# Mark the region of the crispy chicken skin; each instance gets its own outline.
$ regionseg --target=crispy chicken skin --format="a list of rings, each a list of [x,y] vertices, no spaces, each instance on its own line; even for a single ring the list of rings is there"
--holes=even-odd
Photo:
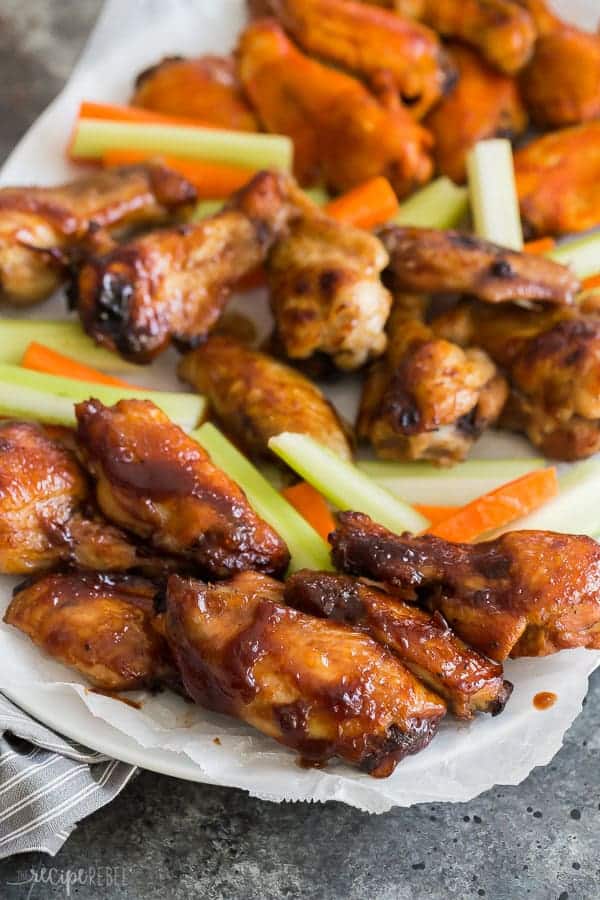
[[[388,256],[380,240],[365,231],[337,223],[320,214],[303,218],[293,225],[288,234],[276,243],[268,259],[267,274],[278,338],[288,356],[293,359],[307,359],[317,353],[323,353],[332,358],[338,368],[348,370],[359,368],[370,358],[379,356],[386,347],[385,325],[391,308],[391,296],[380,280],[380,274],[388,262]]]
[[[430,156],[431,136],[402,108],[386,109],[356,78],[307,57],[293,45],[275,20],[263,19],[249,26],[243,34],[237,51],[241,81],[257,112],[263,126],[269,131],[288,135],[294,140],[294,167],[301,184],[311,184],[323,179],[331,190],[343,191],[377,175],[387,176],[398,195],[402,197],[429,179],[433,170]]]
[[[223,336],[212,336],[202,346],[183,357],[178,370],[181,378],[192,385],[207,398],[220,423],[242,449],[254,457],[271,456],[268,446],[269,439],[285,431],[295,430],[310,435],[343,458],[351,459],[352,451],[344,426],[335,410],[312,381],[297,371],[263,353],[250,349],[234,339]]]
[[[426,293],[463,293],[490,303],[500,303],[508,301],[533,301],[556,304],[572,305],[580,286],[578,279],[568,268],[538,255],[516,252],[488,242],[467,233],[411,227],[387,226],[379,231],[379,236],[390,256],[386,277],[392,291]]]
[[[450,710],[459,718],[471,719],[477,711],[498,715],[502,711],[512,691],[512,683],[503,680],[501,666],[492,662],[467,646],[453,634],[440,614],[430,614],[406,602],[397,594],[387,594],[350,576],[303,570],[296,573],[286,582],[284,598],[289,605],[308,614],[344,623],[365,632],[396,655],[409,670],[447,702]]]
[[[17,588],[3,621],[22,631],[40,648],[58,661],[75,669],[86,677],[96,689],[112,692],[155,688],[165,683],[176,683],[178,679],[170,652],[165,640],[153,626],[154,615],[153,602],[158,589],[149,581],[137,577],[72,572],[63,574],[51,574]]]
[[[451,48],[451,58],[457,67],[458,79],[456,84],[426,118],[425,124],[435,137],[434,158],[437,171],[460,184],[466,180],[466,158],[470,150],[478,141],[496,137],[513,139],[522,133],[527,126],[527,114],[514,79],[493,69],[473,49],[454,43]]]
[[[525,656],[543,656],[574,647],[600,648],[600,544],[588,537],[541,531],[513,531],[493,540],[477,544],[456,544],[431,536],[395,535],[358,513],[342,513],[339,518],[339,526],[332,536],[333,558],[338,567],[351,574],[367,576],[385,584],[392,590],[412,590],[418,603],[428,609],[439,611],[457,634],[468,644],[496,661]]]
[[[117,247],[104,256],[88,259],[81,268],[73,289],[74,299],[86,331],[98,342],[137,362],[147,362],[166,349],[172,340],[189,345],[204,338],[217,321],[236,283],[263,262],[272,244],[295,210],[289,194],[294,190],[287,176],[262,171],[231,199],[223,211],[196,223],[153,232]]]
[[[258,131],[258,123],[242,91],[236,72],[235,62],[231,57],[204,56],[198,58],[168,57],[138,75],[131,101],[132,105],[168,115],[200,120],[200,122],[234,130]]]
[[[6,187],[0,189],[0,298],[19,306],[31,305],[48,297],[65,279],[71,252],[97,229],[116,231],[137,225],[150,225],[165,221],[177,211],[190,205],[196,198],[195,188],[181,176],[158,163],[147,163],[99,173],[56,187]]]
[[[437,337],[421,317],[422,309],[419,298],[404,297],[397,299],[388,324],[388,349],[384,358],[374,363],[365,380],[357,424],[357,437],[370,441],[380,459],[429,460],[441,465],[450,465],[465,458],[474,442],[486,428],[494,423],[499,416],[507,396],[506,382],[486,352],[474,347],[464,350],[456,344]]]
[[[440,98],[454,81],[455,73],[437,35],[426,26],[386,10],[373,8],[352,0],[270,0],[271,11],[306,53],[329,61],[365,78],[376,91],[382,83],[394,93],[396,100],[404,104],[415,118],[421,118]]]
[[[399,661],[369,637],[344,625],[311,617],[283,605],[283,585],[252,572],[241,573],[228,583],[211,585],[174,576],[168,580],[166,632],[188,693],[199,705],[237,717],[297,752],[304,762],[320,766],[336,756],[376,777],[388,777],[402,757],[426,747],[445,711],[445,703],[425,688]]]
[[[97,480],[97,499],[100,507],[108,518],[149,542],[156,550],[184,558],[214,576],[223,577],[240,570],[252,568],[272,574],[283,574],[290,559],[284,542],[251,508],[242,490],[214,465],[201,446],[175,425],[149,400],[123,400],[110,409],[94,399],[77,405],[78,434],[88,467]]]
[[[536,139],[515,153],[515,172],[522,217],[527,230],[534,235],[558,235],[585,230],[600,225],[600,121],[549,133]]]

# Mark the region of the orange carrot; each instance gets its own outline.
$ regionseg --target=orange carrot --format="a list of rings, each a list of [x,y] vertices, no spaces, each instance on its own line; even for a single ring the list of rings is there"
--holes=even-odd
[[[594,290],[600,288],[600,274],[596,274],[587,278],[583,280],[582,285],[582,289],[586,291],[590,290]]]
[[[458,506],[444,506],[420,504],[412,504],[414,509],[419,512],[429,520],[432,526],[449,518],[459,511],[462,508]]]
[[[84,101],[80,104],[77,120],[85,118],[99,119],[117,122],[122,121],[136,121],[142,123],[151,123],[192,126],[196,127],[200,126],[210,128],[217,128],[214,124],[191,118],[178,117],[155,112],[142,108],[124,105],[92,102],[94,101]]]
[[[25,368],[43,373],[57,375],[74,379],[121,387],[131,388],[134,386],[122,380],[102,373],[75,360],[36,342],[30,342],[21,360],[21,365]]]
[[[380,176],[368,180],[331,201],[324,207],[324,211],[332,218],[344,223],[365,229],[369,229],[387,222],[397,213],[399,204],[397,197],[388,180],[384,177]]]
[[[533,471],[474,500],[443,521],[431,526],[426,533],[455,542],[470,542],[494,529],[500,528],[531,512],[556,495],[559,489],[556,469],[552,467]]]
[[[525,243],[523,250],[529,254],[542,255],[550,251],[555,247],[556,243],[555,239],[551,237],[545,237]]]
[[[220,199],[228,196],[246,184],[253,175],[255,170],[225,164],[191,160],[139,150],[114,150],[104,154],[102,158],[103,165],[108,168],[123,166],[158,158],[167,166],[182,175],[196,187],[199,199]]]
[[[325,540],[335,528],[333,516],[327,503],[321,494],[314,488],[305,481],[281,490],[284,497],[309,523]]]

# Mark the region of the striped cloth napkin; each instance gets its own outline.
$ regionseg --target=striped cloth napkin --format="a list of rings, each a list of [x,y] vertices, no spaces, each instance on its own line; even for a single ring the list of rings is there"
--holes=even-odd
[[[137,771],[136,767],[114,760],[61,737],[29,717],[0,694],[0,858],[28,851],[38,851],[55,855],[80,821],[115,798]]]

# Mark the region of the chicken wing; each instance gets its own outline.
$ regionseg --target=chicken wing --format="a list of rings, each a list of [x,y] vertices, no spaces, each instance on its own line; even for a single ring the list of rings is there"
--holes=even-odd
[[[213,586],[177,577],[169,579],[167,594],[166,633],[189,695],[202,706],[237,717],[296,751],[305,763],[320,765],[337,756],[376,777],[387,777],[403,757],[426,747],[446,709],[442,701],[421,684],[398,660],[366,635],[341,624],[311,617],[283,605],[283,585],[249,571],[223,584]]]
[[[499,416],[507,396],[507,384],[486,352],[475,348],[463,349],[458,345],[438,338],[419,316],[419,298],[397,298],[388,326],[388,350],[384,359],[373,364],[365,382],[357,424],[357,437],[370,441],[380,459],[430,460],[441,465],[450,465],[465,458],[474,442]]]
[[[454,81],[455,72],[435,33],[419,23],[383,9],[375,9],[353,0],[271,0],[271,9],[283,26],[308,54],[327,60],[367,79],[376,92],[382,81],[392,89],[397,100],[406,106],[415,118],[421,118],[446,92]]]
[[[172,339],[189,345],[204,338],[217,321],[236,283],[264,260],[275,238],[281,233],[294,209],[290,199],[290,182],[286,176],[264,172],[254,177],[228,204],[224,210],[199,222],[154,232],[117,247],[106,255],[88,259],[80,270],[72,292],[85,329],[98,342],[137,362],[147,362],[167,348]]]
[[[99,173],[58,187],[6,187],[0,189],[0,297],[14,305],[29,305],[47,298],[66,279],[71,252],[98,228],[114,231],[137,225],[158,223],[166,220],[178,210],[188,207],[196,198],[195,188],[181,176],[156,162]]]
[[[573,647],[600,648],[600,544],[588,537],[541,531],[512,531],[494,540],[476,544],[456,544],[431,536],[395,535],[358,513],[342,513],[339,518],[339,527],[331,538],[334,562],[344,571],[373,578],[384,583],[392,590],[412,590],[414,598],[424,607],[441,612],[452,628],[465,642],[496,661],[523,656],[542,656]]]
[[[271,456],[268,446],[269,439],[285,431],[299,431],[310,435],[343,458],[350,459],[352,452],[346,431],[337,413],[318,388],[305,376],[263,353],[251,350],[233,339],[222,336],[212,336],[199,348],[186,355],[179,366],[179,376],[207,397],[220,423],[244,451],[255,457]]]
[[[449,177],[458,184],[466,180],[466,158],[472,147],[479,141],[495,137],[504,137],[512,140],[527,128],[527,114],[514,79],[493,69],[473,50],[455,43],[451,48],[451,58],[457,67],[458,77],[456,85],[427,116],[425,124],[435,137],[434,158],[438,172]]]
[[[430,153],[431,137],[403,108],[388,110],[355,78],[307,57],[292,44],[275,21],[266,19],[252,24],[242,35],[238,50],[239,70],[242,83],[267,130],[288,135],[294,140],[294,171],[303,185],[324,180],[333,191],[343,191],[377,175],[386,175],[400,197],[429,180],[432,172]]]
[[[470,719],[478,710],[496,715],[502,711],[512,692],[512,683],[503,680],[501,666],[493,663],[467,646],[451,632],[441,615],[435,613],[431,615],[403,600],[401,596],[387,594],[350,576],[304,570],[295,573],[286,583],[284,598],[287,603],[305,613],[344,623],[365,632],[396,655],[411,672],[446,700],[452,712],[459,718]]]
[[[169,648],[163,636],[153,627],[154,613],[153,602],[158,589],[150,582],[136,577],[73,573],[51,574],[17,588],[3,620],[21,631],[40,648],[59,662],[74,668],[88,679],[96,689],[109,692],[156,688],[165,684],[176,684],[179,680]]]
[[[387,282],[393,292],[442,293],[464,293],[490,303],[499,303],[509,301],[534,301],[557,304],[572,304],[581,285],[570,269],[538,255],[516,252],[485,241],[467,233],[410,227],[388,226],[379,231],[379,236],[390,256],[390,261],[386,276]]]
[[[123,400],[111,408],[104,407],[99,401],[91,400],[77,405],[78,433],[88,467],[97,480],[97,499],[100,507],[108,518],[149,542],[157,550],[187,559],[214,576],[224,577],[233,572],[251,568],[275,574],[283,573],[289,561],[289,554],[283,541],[251,508],[242,490],[214,465],[201,446],[175,425],[151,401]]]
[[[323,216],[312,216],[303,218],[293,225],[287,235],[277,242],[268,259],[267,273],[278,338],[288,356],[293,359],[307,359],[319,352],[331,357],[339,368],[349,370],[358,368],[370,358],[379,356],[386,347],[385,326],[391,306],[391,296],[381,283],[380,274],[388,262],[388,255],[378,239],[364,231],[334,222]]]
[[[131,103],[135,106],[144,108],[163,114],[199,120],[201,122],[233,130],[258,131],[258,123],[244,95],[236,73],[235,62],[231,57],[206,56],[197,58],[168,57],[138,75]]]
[[[558,235],[590,229],[600,224],[600,122],[591,122],[584,125],[550,133],[536,139],[515,153],[515,172],[522,217],[529,232],[534,235]]]

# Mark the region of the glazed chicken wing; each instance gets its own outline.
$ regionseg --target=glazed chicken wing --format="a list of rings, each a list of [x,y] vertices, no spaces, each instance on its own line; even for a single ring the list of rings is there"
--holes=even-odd
[[[276,243],[268,259],[267,274],[278,337],[287,355],[293,359],[307,359],[319,352],[331,357],[339,368],[349,370],[358,368],[370,358],[379,356],[386,347],[385,326],[391,306],[391,296],[381,283],[380,274],[388,262],[388,256],[380,241],[365,231],[337,223],[323,216],[304,217],[292,226],[288,234]]]
[[[386,274],[387,282],[393,291],[437,294],[442,293],[463,293],[490,303],[500,303],[508,301],[532,301],[568,305],[573,303],[580,286],[578,279],[568,268],[538,255],[516,252],[488,242],[467,233],[411,227],[387,226],[378,233],[391,258]]]
[[[437,337],[421,317],[420,298],[397,298],[388,326],[388,348],[385,358],[373,364],[365,382],[357,425],[357,437],[370,441],[380,459],[430,460],[441,465],[449,465],[464,459],[472,445],[485,428],[493,424],[499,416],[507,396],[506,383],[487,354],[476,348],[463,349],[458,345]]]
[[[600,648],[600,545],[592,538],[541,531],[512,531],[494,540],[476,544],[456,544],[431,536],[395,535],[358,513],[340,514],[338,530],[331,536],[335,564],[348,573],[367,576],[388,585],[392,591],[411,589],[420,605],[440,612],[454,630],[465,642],[496,661],[504,661],[507,657],[542,656],[573,647]]]
[[[240,77],[264,127],[271,132],[286,134],[294,140],[294,170],[302,184],[311,184],[323,179],[333,191],[343,191],[377,175],[387,176],[398,195],[403,196],[430,179],[432,168],[430,156],[431,136],[403,109],[387,110],[356,78],[307,57],[294,46],[274,20],[265,19],[252,24],[242,35],[238,50]]]
[[[194,187],[182,177],[158,163],[148,163],[95,174],[58,187],[6,187],[0,189],[0,297],[15,305],[28,305],[45,299],[62,283],[67,275],[70,253],[98,228],[114,231],[137,225],[155,224],[171,217],[176,211],[191,205],[197,196]]]
[[[200,347],[185,356],[179,366],[179,376],[206,396],[220,423],[244,451],[255,457],[271,456],[268,446],[269,439],[283,432],[293,430],[308,434],[343,458],[348,459],[352,456],[349,440],[339,416],[317,387],[305,376],[263,353],[251,350],[233,339],[223,336],[212,336]]]
[[[175,425],[151,401],[123,400],[111,408],[104,407],[99,401],[91,400],[77,405],[78,433],[88,467],[97,480],[97,499],[100,507],[108,518],[149,542],[157,550],[181,557],[220,578],[249,567],[277,575],[285,571],[290,558],[286,546],[276,533],[252,510],[242,490],[214,465],[201,446]]]
[[[249,131],[258,131],[257,121],[244,96],[236,72],[234,60],[228,57],[206,56],[197,58],[169,57],[144,71],[136,78],[135,91],[131,100],[132,105],[145,108],[163,114],[193,119],[227,129]]]
[[[435,33],[422,24],[383,9],[375,9],[354,0],[270,0],[271,10],[286,29],[308,54],[327,60],[367,79],[376,91],[382,83],[393,91],[397,100],[405,105],[416,118],[421,118],[440,98],[454,81],[454,70]]]
[[[535,235],[557,235],[589,229],[600,224],[600,122],[596,121],[548,134],[538,138],[515,153],[515,171],[522,218],[529,232]]]
[[[496,137],[513,139],[522,133],[527,126],[527,115],[514,79],[491,68],[473,49],[454,43],[451,48],[451,58],[457,67],[458,79],[456,84],[427,117],[425,124],[435,138],[434,157],[438,172],[449,177],[460,184],[466,180],[466,159],[469,152],[478,141]]]
[[[88,679],[96,689],[110,692],[154,688],[166,683],[175,683],[179,681],[166,640],[153,626],[154,614],[153,604],[157,589],[151,582],[136,577],[72,572],[64,574],[51,574],[17,588],[3,620],[22,631],[39,647],[57,661],[74,668]]]
[[[168,583],[166,625],[168,641],[176,657],[186,690],[197,703],[215,711],[235,716],[296,751],[305,762],[320,765],[337,756],[376,777],[387,777],[403,757],[424,748],[434,735],[446,706],[420,683],[396,658],[366,635],[345,626],[303,614],[283,605],[283,585],[248,571],[223,584],[213,586],[172,576]]]
[[[344,623],[364,631],[395,654],[416,676],[446,700],[452,712],[459,718],[470,719],[477,711],[500,714],[512,692],[512,684],[502,679],[502,668],[465,645],[448,627],[441,615],[428,613],[406,602],[398,594],[390,595],[349,576],[303,570],[294,574],[286,583],[284,598],[291,606],[308,614]]]

